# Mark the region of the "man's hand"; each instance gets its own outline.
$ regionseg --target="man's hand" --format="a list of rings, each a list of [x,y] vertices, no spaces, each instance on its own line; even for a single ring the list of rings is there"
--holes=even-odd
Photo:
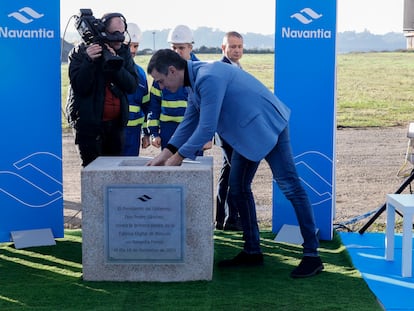
[[[105,45],[107,49],[113,56],[117,55],[116,52],[112,46],[111,46],[107,43],[105,43]]]
[[[203,151],[207,150],[212,148],[212,141],[211,140],[207,142],[203,147]]]
[[[86,48],[86,52],[90,59],[94,61],[100,57],[101,57],[102,53],[102,47],[98,44],[92,44]]]
[[[144,147],[144,149],[150,146],[150,137],[149,135],[146,135],[142,136],[141,141],[141,145],[143,149]]]
[[[180,166],[182,163],[184,159],[182,156],[181,157],[177,151],[176,153],[169,158],[168,159],[165,164],[167,166]]]
[[[157,136],[159,137],[154,137],[152,138],[152,142],[151,142],[154,147],[159,148],[161,147],[161,137]]]
[[[148,162],[147,161],[146,166],[162,166],[166,165],[167,160],[172,156],[172,152],[166,148],[162,150],[160,154]]]

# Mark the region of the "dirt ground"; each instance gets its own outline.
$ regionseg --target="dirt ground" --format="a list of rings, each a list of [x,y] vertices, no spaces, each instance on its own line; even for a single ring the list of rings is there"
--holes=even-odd
[[[337,130],[336,139],[336,198],[334,223],[344,225],[348,228],[357,231],[370,219],[376,215],[376,211],[384,204],[386,193],[395,193],[407,177],[397,175],[401,168],[410,173],[413,164],[405,162],[408,141],[407,134],[408,125],[406,127],[354,129],[346,128]],[[81,228],[81,219],[80,160],[70,131],[64,131],[62,136],[63,144],[63,171],[65,228]],[[270,170],[265,162],[261,163],[253,184],[253,190],[256,200],[259,225],[269,227],[271,223],[272,211],[272,180]],[[214,172],[216,181],[221,162],[221,150],[215,146],[205,154],[214,157]],[[385,211],[375,221],[366,231],[375,231],[383,228],[385,220]],[[151,147],[141,151],[141,156],[155,156],[160,150]],[[411,187],[407,187],[404,192],[409,191]]]

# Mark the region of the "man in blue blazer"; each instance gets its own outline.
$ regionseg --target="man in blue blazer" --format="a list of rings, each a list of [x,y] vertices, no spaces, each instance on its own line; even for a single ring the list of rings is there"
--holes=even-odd
[[[288,128],[290,109],[285,105],[266,87],[249,73],[219,61],[215,62],[194,62],[184,60],[176,53],[168,49],[156,51],[150,60],[147,71],[160,86],[172,92],[183,86],[189,88],[189,99],[184,118],[166,147],[159,155],[147,163],[147,165],[160,165],[179,166],[185,158],[195,159],[197,152],[216,132],[228,142],[233,149],[231,162],[232,166],[229,181],[229,195],[238,206],[243,229],[244,249],[235,258],[218,262],[218,267],[247,266],[263,265],[263,256],[260,246],[259,228],[257,223],[255,202],[251,188],[251,184],[261,160],[265,159],[271,168],[273,176],[281,190],[294,207],[303,239],[303,257],[299,265],[291,273],[291,277],[297,278],[313,276],[322,271],[324,267],[318,253],[319,242],[317,235],[313,211],[306,193],[298,176],[292,153]]]

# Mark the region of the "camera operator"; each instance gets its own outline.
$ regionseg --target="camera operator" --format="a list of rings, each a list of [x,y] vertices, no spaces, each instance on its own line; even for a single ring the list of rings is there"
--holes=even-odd
[[[73,127],[75,134],[75,143],[78,147],[83,167],[87,165],[100,156],[117,156],[121,154],[123,146],[123,130],[128,121],[129,108],[127,94],[135,92],[139,81],[134,62],[131,56],[128,46],[123,43],[125,38],[124,34],[127,29],[125,18],[120,13],[109,13],[104,15],[101,20],[95,19],[89,9],[89,14],[85,16],[81,15],[79,19],[81,26],[87,28],[80,30],[84,42],[75,47],[69,54],[69,78],[70,86],[66,110],[69,123]]]

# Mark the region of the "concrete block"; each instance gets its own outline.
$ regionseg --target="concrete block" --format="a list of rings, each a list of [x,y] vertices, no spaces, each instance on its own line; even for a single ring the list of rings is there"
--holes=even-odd
[[[82,214],[82,249],[83,279],[90,281],[137,281],[176,282],[212,279],[214,250],[213,235],[214,226],[213,219],[213,157],[200,157],[195,161],[186,161],[179,167],[164,166],[156,167],[145,167],[148,158],[134,157],[100,157],[81,170]]]

